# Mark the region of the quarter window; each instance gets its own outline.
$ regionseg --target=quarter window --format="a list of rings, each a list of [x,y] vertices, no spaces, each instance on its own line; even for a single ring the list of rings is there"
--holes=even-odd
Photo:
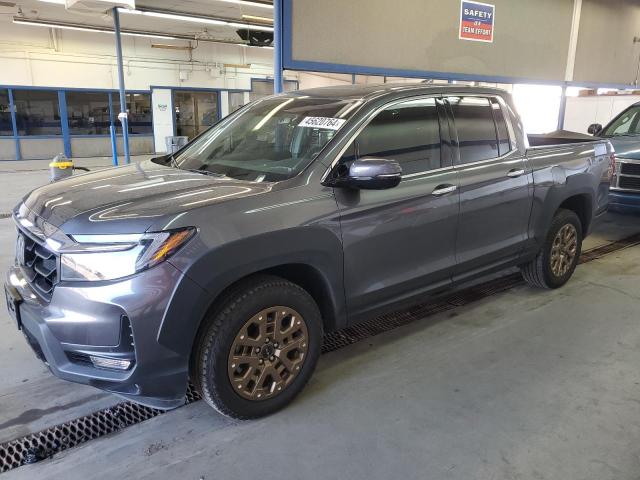
[[[512,149],[504,112],[497,100],[491,99],[491,104],[493,111],[497,134],[498,135],[499,151],[500,156],[504,155],[511,151]]]
[[[404,175],[436,169],[441,167],[440,128],[435,98],[408,101],[388,107],[377,115],[358,136],[354,144],[354,148],[349,150],[343,160],[348,161],[350,155],[356,154],[358,158],[375,157],[394,159],[400,163]]]
[[[451,107],[458,135],[460,158],[460,163],[464,164],[499,157],[500,153],[498,146],[498,137],[492,108],[488,98],[482,97],[449,97],[448,101]]]

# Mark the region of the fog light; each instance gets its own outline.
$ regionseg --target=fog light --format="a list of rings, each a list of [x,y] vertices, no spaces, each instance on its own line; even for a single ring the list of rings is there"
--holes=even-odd
[[[100,368],[105,368],[122,370],[126,370],[130,367],[132,362],[129,360],[108,358],[95,356],[91,355],[90,359],[94,366]]]

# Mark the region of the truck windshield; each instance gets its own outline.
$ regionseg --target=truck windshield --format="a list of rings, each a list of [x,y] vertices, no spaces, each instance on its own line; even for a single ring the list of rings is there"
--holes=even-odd
[[[624,112],[609,125],[601,135],[605,137],[626,136],[631,136],[640,135],[640,105],[631,108]]]
[[[306,96],[280,96],[260,100],[219,123],[197,138],[174,157],[174,165],[178,168],[256,182],[275,182],[292,178],[302,171],[320,152],[357,108],[361,102],[353,100],[322,98],[314,98]]]

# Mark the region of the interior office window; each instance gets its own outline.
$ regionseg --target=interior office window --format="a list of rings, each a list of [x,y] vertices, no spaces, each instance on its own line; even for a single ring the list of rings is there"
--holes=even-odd
[[[250,93],[250,101],[254,101],[274,94],[274,84],[273,80],[268,80],[253,80],[251,84],[252,87]],[[297,90],[298,84],[296,81],[286,81],[286,79],[283,83],[283,88],[284,92],[289,92]]]
[[[461,163],[469,163],[494,158],[499,156],[497,133],[491,105],[488,98],[478,97],[447,97],[452,109],[458,136]]]
[[[244,96],[244,92],[229,92],[228,96],[229,102],[229,113],[233,113],[240,108],[245,105]]]
[[[13,136],[13,130],[8,90],[0,90],[0,136]]]
[[[441,167],[441,145],[440,128],[435,99],[419,99],[396,104],[380,112],[365,128],[356,138],[355,147],[358,158],[371,157],[377,157],[393,159],[400,163],[404,175],[436,169]],[[342,161],[349,161],[344,156]]]
[[[58,91],[44,90],[16,90],[13,91],[14,102],[16,111],[16,119],[18,134],[23,136],[36,135],[62,135],[62,130],[59,110]]]
[[[505,118],[506,114],[507,114],[496,99],[491,99],[491,104],[493,111],[495,124],[498,137],[499,155],[502,156],[509,152],[513,149],[511,143]]]
[[[151,95],[147,93],[126,93],[126,106],[128,114],[128,129],[130,134],[153,134]],[[118,119],[118,115],[120,111],[120,94],[117,92],[112,94],[112,104],[113,110],[112,115],[113,121],[116,126],[117,135],[122,133],[122,127],[121,123]]]
[[[177,136],[186,136],[190,139],[196,136],[218,121],[218,96],[217,92],[175,90],[173,93],[173,100],[176,130]]]
[[[108,93],[92,92],[84,92],[68,91],[66,95],[68,123],[71,135],[110,135],[110,121],[109,98]]]

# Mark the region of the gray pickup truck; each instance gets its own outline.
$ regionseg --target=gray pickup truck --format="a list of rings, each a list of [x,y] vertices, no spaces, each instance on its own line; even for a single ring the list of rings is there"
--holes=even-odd
[[[168,409],[183,404],[189,379],[212,407],[231,417],[250,418],[268,414],[288,404],[310,378],[320,352],[323,334],[444,292],[467,281],[509,267],[519,266],[526,280],[537,287],[556,288],[567,282],[576,267],[583,239],[598,216],[606,211],[614,157],[610,142],[598,139],[531,148],[508,93],[497,89],[455,86],[377,85],[314,89],[261,99],[228,116],[175,154],[127,166],[85,174],[33,190],[13,212],[18,232],[15,266],[8,271],[5,290],[10,311],[38,356],[62,379],[88,384],[150,406]]]

